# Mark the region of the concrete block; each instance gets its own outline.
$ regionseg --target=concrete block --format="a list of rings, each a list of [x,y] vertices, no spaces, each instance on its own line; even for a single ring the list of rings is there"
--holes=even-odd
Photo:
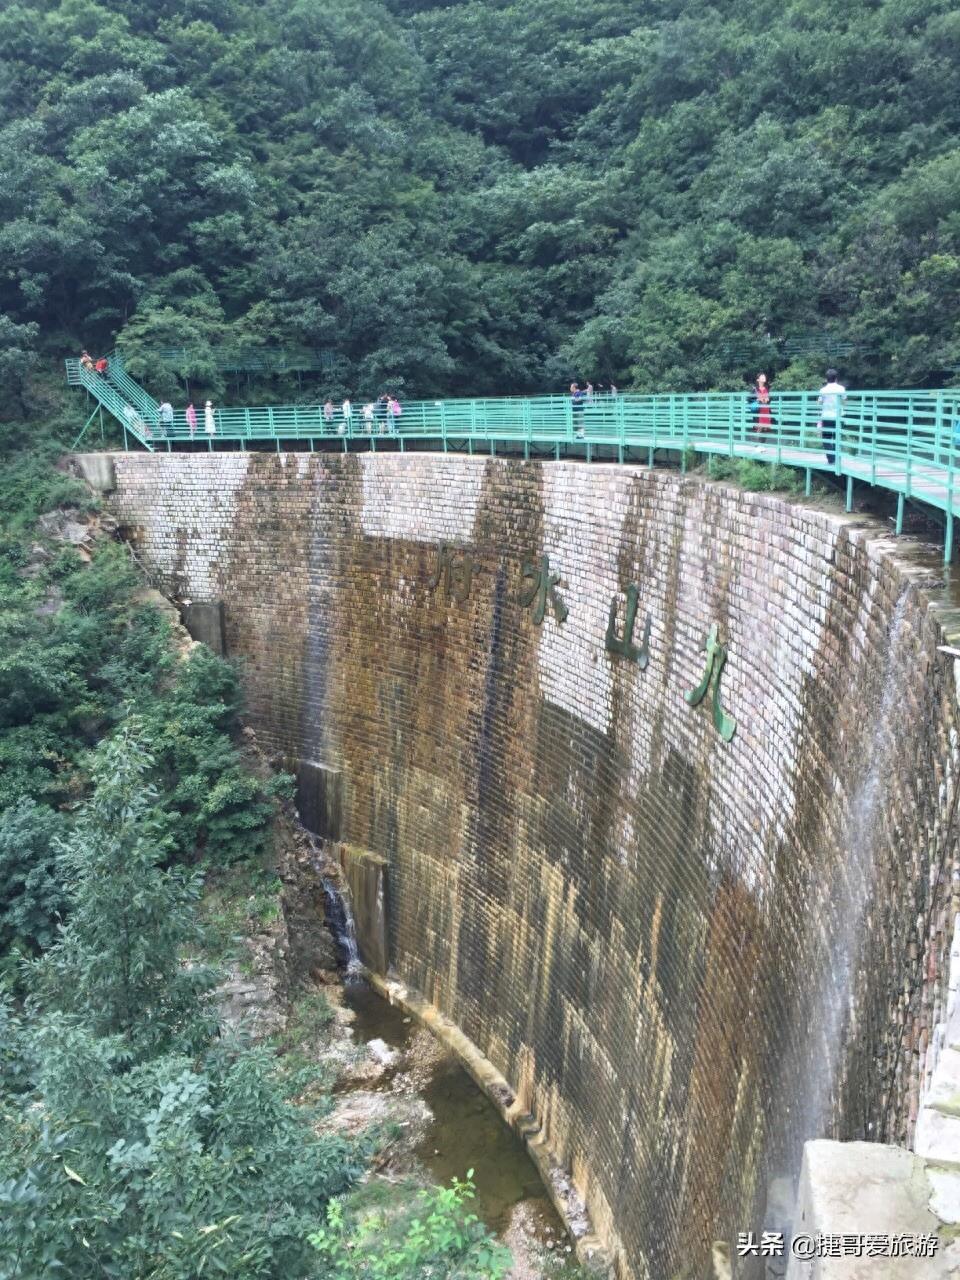
[[[296,804],[301,820],[308,830],[324,839],[338,842],[341,837],[342,805],[342,775],[340,770],[319,762],[307,760],[292,761],[288,766],[296,779]]]
[[[192,601],[182,606],[182,617],[184,625],[192,638],[205,644],[221,657],[226,655],[224,608],[222,601]]]
[[[74,454],[77,465],[82,477],[95,492],[102,494],[112,493],[116,488],[116,475],[113,457],[107,453]]]
[[[871,1143],[818,1140],[805,1143],[793,1236],[839,1235],[894,1235],[924,1236],[938,1231],[942,1224],[930,1206],[934,1194],[923,1159],[906,1149]],[[953,1253],[950,1239],[944,1236],[934,1257],[820,1257],[801,1259],[791,1256],[786,1280],[942,1280],[955,1275],[959,1255]]]

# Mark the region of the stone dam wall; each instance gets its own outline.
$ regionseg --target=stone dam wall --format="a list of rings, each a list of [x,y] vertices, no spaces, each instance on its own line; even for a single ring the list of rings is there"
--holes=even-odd
[[[641,468],[428,455],[180,454],[116,454],[112,508],[127,536],[170,595],[195,605],[222,601],[227,653],[243,662],[249,720],[265,745],[297,772],[315,823],[384,871],[389,966],[468,1036],[504,1077],[587,1203],[593,1224],[624,1280],[703,1274],[713,1240],[764,1225],[769,1189],[798,1174],[802,1140],[820,1136],[908,1143],[945,1014],[948,959],[960,888],[952,812],[957,772],[957,671],[937,649],[956,621],[946,602],[930,597],[932,575],[877,529],[813,507]],[[684,699],[705,674],[707,632],[715,623],[728,660],[699,706]],[[713,723],[713,690],[736,731],[726,742]]]

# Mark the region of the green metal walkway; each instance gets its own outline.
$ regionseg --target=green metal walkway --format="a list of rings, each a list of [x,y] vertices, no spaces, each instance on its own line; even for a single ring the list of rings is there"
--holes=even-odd
[[[68,382],[86,389],[97,404],[83,431],[104,407],[123,426],[126,447],[132,442],[150,450],[183,448],[242,449],[295,442],[309,448],[350,448],[352,442],[403,450],[427,447],[469,452],[522,451],[526,457],[548,453],[633,461],[640,450],[652,466],[655,450],[735,457],[805,469],[809,494],[814,471],[846,478],[848,510],[852,505],[854,480],[885,488],[898,495],[897,532],[901,532],[906,498],[921,502],[944,513],[946,562],[952,558],[954,517],[960,513],[960,390],[916,391],[850,391],[838,426],[835,463],[828,463],[819,431],[817,392],[772,392],[770,429],[757,433],[747,394],[595,395],[575,409],[568,395],[403,402],[400,418],[355,405],[346,419],[338,406],[331,419],[320,404],[215,409],[213,434],[205,431],[203,407],[198,404],[198,429],[192,434],[181,409],[170,428],[161,427],[157,402],[127,374],[119,357],[112,356],[106,377],[83,370],[75,359],[66,361]]]

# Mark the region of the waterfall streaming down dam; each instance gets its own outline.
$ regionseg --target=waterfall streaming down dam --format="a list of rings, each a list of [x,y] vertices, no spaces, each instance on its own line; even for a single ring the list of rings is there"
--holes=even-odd
[[[506,1114],[543,1156],[549,1181],[576,1189],[621,1280],[665,1280],[705,1268],[713,1242],[761,1224],[773,1188],[795,1182],[804,1141],[815,1137],[911,1139],[936,1029],[946,1017],[956,849],[949,815],[958,767],[957,678],[938,648],[957,621],[920,559],[905,562],[877,524],[660,470],[440,455],[115,455],[114,514],[158,579],[193,600],[223,601],[227,652],[241,660],[249,718],[263,744],[313,787],[315,829],[342,850],[364,961],[435,1011],[490,1064]]]

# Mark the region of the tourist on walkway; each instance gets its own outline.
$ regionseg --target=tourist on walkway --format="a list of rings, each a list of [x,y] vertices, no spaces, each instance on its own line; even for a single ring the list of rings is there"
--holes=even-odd
[[[93,359],[86,350],[83,350],[80,359],[80,364],[82,368],[88,372],[96,371]]]
[[[108,360],[104,357],[100,357],[95,363],[94,368],[97,373],[102,376],[106,375],[108,367]]]
[[[215,413],[212,401],[206,400],[204,409],[205,431],[211,437],[216,434],[216,430]]]
[[[374,417],[375,407],[373,402],[364,403],[363,409],[364,427],[368,434],[372,434],[373,430]]]
[[[165,437],[169,431],[172,431],[174,420],[174,413],[172,405],[166,400],[159,405],[159,418],[161,430],[161,434]]]
[[[349,398],[344,398],[341,408],[341,411],[344,422],[349,426],[352,416],[352,405]]]
[[[396,397],[389,397],[388,406],[390,417],[390,431],[399,429],[399,419],[402,414],[402,407],[399,401]]]
[[[323,414],[325,422],[332,423],[334,416],[334,405],[332,400],[329,396],[323,407]]]
[[[753,430],[759,434],[764,434],[770,431],[772,423],[772,417],[770,407],[770,392],[765,373],[759,373],[752,389],[753,399],[751,407],[755,415],[755,420]]]
[[[185,413],[185,417],[191,438],[194,438],[197,427],[197,416],[196,409],[191,401],[187,407]]]
[[[570,388],[572,419],[575,430],[576,437],[580,439],[584,438],[585,432],[583,424],[584,398],[585,393],[580,388],[578,382],[572,382]]]
[[[842,408],[846,398],[846,388],[836,380],[838,376],[836,369],[827,369],[827,381],[818,393],[819,426],[828,465],[835,467],[838,430],[842,415]]]

